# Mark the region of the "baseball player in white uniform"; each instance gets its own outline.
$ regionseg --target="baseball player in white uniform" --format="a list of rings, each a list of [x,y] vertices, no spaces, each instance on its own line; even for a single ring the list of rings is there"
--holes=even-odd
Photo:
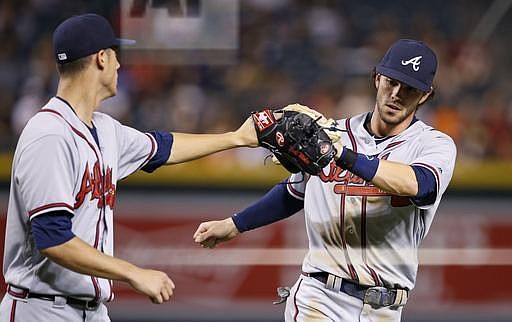
[[[57,93],[27,124],[21,135],[14,155],[7,220],[3,272],[8,288],[0,307],[0,321],[110,321],[104,303],[114,300],[112,280],[126,281],[137,291],[146,295],[156,304],[168,301],[173,293],[174,283],[164,272],[141,268],[113,256],[113,210],[115,203],[117,181],[140,169],[151,173],[161,165],[178,163],[237,146],[257,146],[257,140],[252,122],[249,118],[237,131],[216,135],[201,135],[161,132],[143,133],[121,124],[109,116],[95,111],[101,101],[116,94],[118,62],[115,49],[124,41],[116,38],[107,19],[93,14],[70,17],[56,28],[53,39],[60,78]]]
[[[452,176],[456,155],[456,146],[449,136],[427,125],[415,117],[418,106],[426,102],[433,94],[432,82],[437,68],[436,54],[424,42],[402,39],[392,45],[375,69],[372,75],[377,93],[373,111],[337,121],[343,144],[337,146],[338,154],[319,176],[295,174],[283,183],[277,185],[255,204],[225,220],[201,223],[194,235],[195,241],[206,247],[212,247],[241,233],[283,219],[303,209],[309,241],[309,251],[304,259],[300,277],[287,295],[285,321],[400,321],[402,310],[415,283],[418,263],[417,248],[429,230],[436,210]]]

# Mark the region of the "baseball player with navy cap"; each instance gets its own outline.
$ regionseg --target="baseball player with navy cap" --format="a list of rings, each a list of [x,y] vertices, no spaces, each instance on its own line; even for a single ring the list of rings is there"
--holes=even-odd
[[[394,44],[387,52],[380,62],[376,67],[376,71],[380,74],[400,81],[423,92],[430,92],[432,89],[432,82],[434,78],[437,67],[437,59],[435,53],[427,46],[423,43],[418,41],[406,39],[401,39]],[[409,59],[401,57],[403,57],[412,57]]]
[[[282,184],[277,185],[252,206],[224,220],[201,223],[194,235],[195,241],[205,247],[214,247],[219,243],[233,238],[241,233],[289,217],[303,208],[309,242],[309,250],[303,262],[301,274],[289,293],[283,292],[283,302],[286,297],[285,321],[400,321],[403,308],[415,283],[418,264],[417,249],[429,230],[441,199],[452,177],[456,156],[456,146],[451,138],[416,118],[417,108],[431,98],[434,92],[433,80],[437,67],[436,54],[424,43],[416,40],[402,39],[392,45],[371,74],[376,91],[376,101],[372,111],[337,121],[343,143],[335,143],[338,152],[334,160],[317,176],[295,173]]]
[[[58,26],[54,32],[53,39],[56,59],[59,64],[65,64],[94,53],[102,49],[115,47],[119,47],[123,45],[133,45],[137,41],[129,39],[121,39],[117,38],[110,24],[104,17],[94,14],[83,14],[85,15],[74,16],[68,19]],[[80,36],[77,40],[76,36]]]
[[[104,303],[114,300],[112,280],[123,281],[158,304],[169,301],[175,286],[165,272],[141,268],[113,256],[113,210],[115,203],[117,182],[140,169],[149,173],[163,165],[183,162],[219,151],[240,146],[257,146],[257,140],[252,120],[248,119],[237,131],[217,135],[172,133],[155,131],[146,134],[124,125],[107,115],[96,111],[101,101],[116,94],[118,62],[115,51],[123,44],[134,41],[117,39],[108,21],[103,17],[93,14],[70,17],[56,28],[53,39],[59,79],[57,94],[28,122],[19,139],[14,156],[6,228],[3,272],[8,288],[0,306],[0,321],[110,321]]]

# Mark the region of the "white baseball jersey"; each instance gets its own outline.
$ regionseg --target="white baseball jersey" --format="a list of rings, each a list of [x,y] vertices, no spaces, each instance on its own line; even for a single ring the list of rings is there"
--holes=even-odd
[[[67,295],[87,299],[97,298],[101,301],[113,300],[112,281],[80,274],[67,269],[47,259],[36,249],[32,235],[30,221],[36,217],[52,211],[65,210],[72,214],[72,232],[91,246],[109,255],[113,255],[113,212],[117,182],[140,168],[156,154],[157,144],[152,136],[123,125],[107,115],[95,111],[92,121],[96,127],[100,145],[98,146],[88,128],[65,102],[57,98],[52,98],[27,124],[21,135],[14,155],[7,223],[3,272],[7,283],[38,293]]]
[[[309,250],[303,262],[303,271],[308,272],[322,271],[353,280],[363,285],[397,286],[410,289],[414,287],[418,265],[417,248],[429,229],[442,196],[448,185],[453,173],[456,155],[456,146],[451,138],[420,121],[415,122],[403,132],[378,144],[364,127],[366,113],[351,118],[340,120],[339,125],[345,146],[356,152],[406,164],[424,167],[433,173],[437,183],[437,197],[434,203],[426,206],[416,206],[410,198],[391,195],[347,171],[341,169],[333,162],[325,168],[320,176],[308,176],[300,183],[293,183],[303,179],[300,173],[291,176],[288,191],[297,198],[304,198],[304,210],[309,243]]]

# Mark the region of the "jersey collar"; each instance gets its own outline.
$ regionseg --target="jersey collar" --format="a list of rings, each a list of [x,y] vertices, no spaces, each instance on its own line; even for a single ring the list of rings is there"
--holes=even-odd
[[[381,137],[377,136],[374,134],[372,132],[369,125],[371,121],[371,118],[373,114],[373,112],[369,112],[365,115],[365,119],[363,123],[363,127],[367,134],[372,137],[375,142],[377,145],[388,140],[388,139],[393,138],[400,134],[402,133],[400,133],[396,135]],[[406,130],[412,126],[412,125],[418,121],[418,120],[415,115]]]

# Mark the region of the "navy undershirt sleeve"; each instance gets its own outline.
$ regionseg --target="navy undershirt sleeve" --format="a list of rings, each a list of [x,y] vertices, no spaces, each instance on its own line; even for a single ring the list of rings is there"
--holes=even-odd
[[[40,250],[65,243],[75,236],[71,230],[72,226],[71,220],[72,214],[66,211],[54,211],[36,217],[31,220],[32,232],[36,247]]]
[[[163,165],[168,161],[173,143],[173,136],[170,132],[152,131],[148,133],[153,136],[157,142],[158,149],[155,155],[142,169],[144,171],[150,173],[154,171],[158,168]]]
[[[420,206],[424,206],[429,205],[434,203],[437,197],[437,186],[436,179],[433,173],[429,170],[424,167],[420,166],[413,165],[412,168],[415,173],[418,184],[418,192],[416,196],[410,199],[417,205]]]
[[[286,184],[279,184],[274,187],[255,203],[242,211],[232,216],[233,221],[239,232],[243,232],[267,225],[286,218],[296,213],[304,207],[304,201],[296,198],[289,194],[286,188]]]

